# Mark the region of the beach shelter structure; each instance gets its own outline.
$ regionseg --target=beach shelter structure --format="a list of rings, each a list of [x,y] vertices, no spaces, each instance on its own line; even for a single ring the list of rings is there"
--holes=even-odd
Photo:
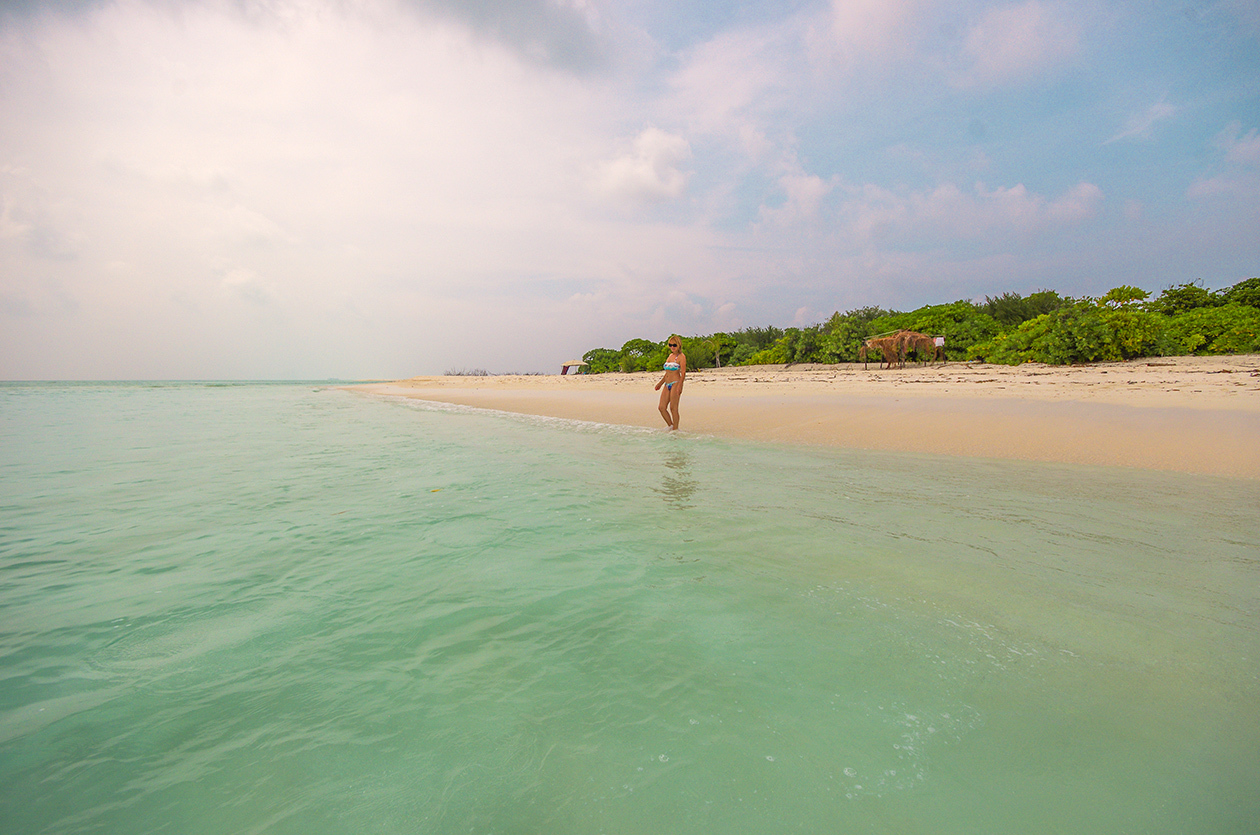
[[[562,365],[561,375],[566,375],[571,367],[577,369],[576,373],[581,373],[581,369],[586,367],[588,364],[580,360],[568,361]]]

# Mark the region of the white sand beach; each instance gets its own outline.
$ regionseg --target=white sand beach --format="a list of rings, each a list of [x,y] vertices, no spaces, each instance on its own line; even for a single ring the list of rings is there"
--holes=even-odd
[[[681,433],[842,447],[1134,467],[1260,479],[1260,354],[1216,357],[1172,357],[1067,367],[1027,364],[1017,367],[968,363],[881,369],[875,364],[764,366],[698,370],[688,373],[681,403]],[[627,374],[463,377],[437,376],[355,386],[354,390],[504,411],[666,430],[657,410],[656,371]]]

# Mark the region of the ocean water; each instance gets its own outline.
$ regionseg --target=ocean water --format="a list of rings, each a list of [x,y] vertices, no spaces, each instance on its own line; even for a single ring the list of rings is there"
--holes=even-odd
[[[1255,833],[1260,813],[1260,489],[1256,482],[1135,471],[759,445],[371,398],[315,384],[132,384],[0,384],[0,830],[6,833],[939,833]]]

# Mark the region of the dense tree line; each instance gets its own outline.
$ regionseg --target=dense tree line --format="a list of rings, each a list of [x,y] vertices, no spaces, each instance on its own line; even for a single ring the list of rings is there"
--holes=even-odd
[[[1016,364],[1028,361],[1057,364],[1192,354],[1226,354],[1260,352],[1260,278],[1251,278],[1219,291],[1209,291],[1198,281],[1170,287],[1152,301],[1148,292],[1131,286],[1116,287],[1101,297],[1070,298],[1046,289],[1027,296],[1008,292],[980,303],[964,301],[922,307],[906,313],[867,307],[834,314],[827,322],[801,328],[756,327],[682,339],[690,368],[739,365],[855,362],[864,339],[904,329],[944,337],[947,359]],[[668,354],[665,343],[633,338],[619,349],[596,348],[583,355],[591,372],[658,370]]]

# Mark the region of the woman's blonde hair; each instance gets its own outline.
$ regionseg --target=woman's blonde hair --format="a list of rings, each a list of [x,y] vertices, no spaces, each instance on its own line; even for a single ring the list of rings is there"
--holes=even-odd
[[[677,334],[673,334],[666,339],[667,348],[670,342],[677,342],[681,352],[681,337]]]

